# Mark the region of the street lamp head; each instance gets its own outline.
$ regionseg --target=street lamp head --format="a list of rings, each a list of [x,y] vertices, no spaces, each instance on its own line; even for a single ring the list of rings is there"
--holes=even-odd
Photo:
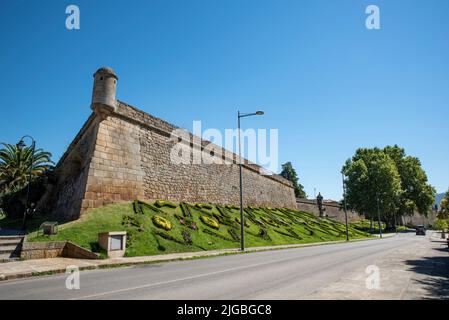
[[[264,115],[264,112],[262,111],[258,111],[257,110],[256,115]]]
[[[16,145],[17,148],[20,149],[24,148],[26,146],[22,138]]]

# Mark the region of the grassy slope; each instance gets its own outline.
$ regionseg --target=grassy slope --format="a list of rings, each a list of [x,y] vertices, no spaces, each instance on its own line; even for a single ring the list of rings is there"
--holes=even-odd
[[[361,231],[375,234],[379,233],[378,221],[373,221],[373,227],[372,231],[370,227],[371,225],[370,220],[366,219],[361,219],[361,220],[353,222],[350,223],[350,226],[356,229]],[[395,230],[386,230],[386,224],[383,222],[381,222],[382,232],[385,233],[389,232],[393,232]],[[397,226],[397,230],[399,231],[403,231],[407,229],[405,226]]]
[[[129,236],[126,255],[131,256],[152,255],[165,253],[197,251],[239,247],[239,240],[233,237],[228,230],[232,230],[236,236],[240,234],[240,226],[238,221],[239,213],[238,208],[222,207],[220,212],[215,205],[210,209],[187,206],[192,218],[187,217],[178,204],[175,209],[167,206],[155,210],[148,206],[141,204],[137,206],[137,214],[134,210],[132,203],[115,204],[92,210],[80,220],[61,225],[58,234],[53,236],[37,236],[35,232],[28,235],[28,241],[44,241],[69,240],[93,251],[99,251],[97,240],[99,232],[126,230]],[[248,225],[245,229],[245,238],[246,246],[263,246],[304,243],[338,240],[345,239],[345,228],[343,224],[327,219],[321,219],[307,213],[290,210],[251,208],[246,214]],[[169,232],[155,226],[151,218],[156,215],[170,221],[172,227]],[[213,229],[201,221],[200,216],[205,216],[219,222],[219,230]],[[362,238],[370,235],[354,228],[350,228],[350,238]],[[181,224],[179,218],[192,222],[197,226],[197,230],[193,230],[187,226]],[[187,231],[193,243],[187,244],[183,236]],[[269,238],[259,236],[261,229],[266,230]],[[165,239],[161,234],[167,236],[173,239]],[[208,234],[207,231],[215,233],[215,235]]]
[[[366,219],[361,219],[361,220],[349,223],[351,224],[349,225],[359,230],[367,232],[370,232],[370,227],[371,225],[370,220]],[[372,232],[374,233],[378,233],[379,231],[378,223],[377,221],[373,221],[373,227]],[[386,224],[383,222],[381,222],[382,230],[383,231],[385,231]]]

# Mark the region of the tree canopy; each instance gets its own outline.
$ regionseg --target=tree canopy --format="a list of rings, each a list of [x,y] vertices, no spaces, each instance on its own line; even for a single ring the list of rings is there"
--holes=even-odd
[[[443,198],[440,203],[438,215],[439,220],[440,219],[448,219],[449,217],[449,189],[445,194]]]
[[[1,143],[0,154],[0,194],[20,190],[28,184],[29,174],[31,165],[31,174],[33,179],[41,175],[54,164],[51,160],[51,153],[38,149],[33,150],[31,146],[26,147],[22,147],[5,143]]]
[[[298,198],[306,198],[306,194],[304,190],[304,188],[298,181],[297,173],[296,172],[291,163],[292,162],[288,162],[284,164],[282,164],[282,170],[280,174],[281,176],[290,181],[293,183],[294,187],[295,196]]]
[[[435,200],[435,190],[432,186],[428,184],[428,179],[426,173],[422,168],[420,160],[416,157],[406,156],[404,149],[396,146],[388,146],[384,148],[384,152],[394,161],[398,170],[400,176],[402,192],[397,205],[398,214],[403,215],[407,214],[411,215],[416,211],[423,215],[427,215]]]
[[[381,218],[387,223],[387,227],[391,227],[394,223],[394,218],[403,215],[412,214],[416,211],[423,215],[427,215],[433,204],[435,193],[435,189],[427,183],[427,177],[418,158],[405,155],[404,149],[396,146],[388,146],[383,149],[377,148],[358,148],[353,157],[347,160],[342,170],[345,177],[346,191],[346,198],[348,206],[371,219],[376,218],[378,207],[381,214]]]

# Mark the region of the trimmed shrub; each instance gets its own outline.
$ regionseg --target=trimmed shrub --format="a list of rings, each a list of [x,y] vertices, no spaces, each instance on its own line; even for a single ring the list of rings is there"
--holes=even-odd
[[[188,204],[184,202],[181,202],[180,205],[181,210],[185,218],[186,217],[192,217],[192,215],[188,207]]]
[[[188,231],[184,230],[183,232],[182,230],[182,235],[185,242],[185,243],[190,245],[194,243],[193,242]]]
[[[219,229],[219,223],[215,220],[203,215],[201,215],[200,218],[203,223],[208,226],[214,229]]]
[[[238,241],[240,241],[240,237],[239,236],[234,229],[230,228],[229,227],[228,232],[231,236],[233,240]]]
[[[197,203],[196,205],[195,203],[195,207],[202,209],[212,210],[213,207],[211,206],[213,205],[201,203]]]
[[[302,238],[296,234],[293,230],[287,230],[289,233],[284,232],[276,229],[273,230],[279,234],[290,237],[300,240],[302,240]]]
[[[144,232],[145,230],[141,216],[137,215],[124,215],[122,218],[122,224],[124,227],[131,228],[136,228],[138,232]]]
[[[198,228],[194,220],[191,219],[186,217],[181,216],[175,213],[174,216],[178,219],[180,224],[189,228],[196,231]]]
[[[176,208],[177,206],[177,205],[169,201],[163,200],[158,200],[154,202],[154,205],[159,208],[166,207],[172,208]]]
[[[263,216],[259,217],[263,220],[262,221],[272,226],[279,228],[279,225],[274,222],[270,219]]]
[[[258,236],[266,240],[272,241],[271,240],[271,239],[268,234],[268,231],[266,229],[262,228],[259,231],[259,232]]]
[[[249,227],[250,226],[247,220],[249,219],[244,219],[245,222],[244,223],[245,227]],[[240,219],[241,218],[236,217],[235,220],[239,225],[241,224]]]
[[[225,207],[222,207],[217,205],[216,207],[221,216],[228,218],[230,218],[230,216]]]
[[[185,244],[185,242],[178,239],[170,235],[160,231],[155,231],[155,234],[167,240],[175,242],[179,244]]]
[[[165,230],[168,231],[172,229],[172,225],[171,222],[164,218],[160,216],[156,215],[155,214],[152,218],[153,224],[157,227]]]
[[[152,205],[139,200],[135,200],[133,203],[133,209],[135,213],[144,214],[145,214],[144,208],[149,209],[152,211],[156,213],[163,213],[163,211],[156,207]]]
[[[226,237],[222,235],[212,231],[208,229],[203,229],[202,231],[207,234],[221,239],[233,242],[237,241]]]

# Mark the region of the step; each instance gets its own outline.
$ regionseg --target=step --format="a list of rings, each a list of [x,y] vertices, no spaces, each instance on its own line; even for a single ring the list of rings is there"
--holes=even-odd
[[[9,253],[4,253],[0,254],[0,261],[5,260],[9,260],[11,258],[11,254]]]
[[[0,254],[6,254],[11,253],[15,251],[16,251],[17,247],[16,245],[9,245],[7,246],[0,246]]]
[[[17,261],[21,259],[18,257],[12,256],[9,254],[0,254],[0,263],[4,263]]]
[[[22,241],[22,239],[10,239],[4,240],[0,239],[0,247],[6,245],[17,245],[21,243]]]
[[[5,240],[21,240],[25,237],[24,236],[16,235],[12,236],[0,236],[0,241]]]

